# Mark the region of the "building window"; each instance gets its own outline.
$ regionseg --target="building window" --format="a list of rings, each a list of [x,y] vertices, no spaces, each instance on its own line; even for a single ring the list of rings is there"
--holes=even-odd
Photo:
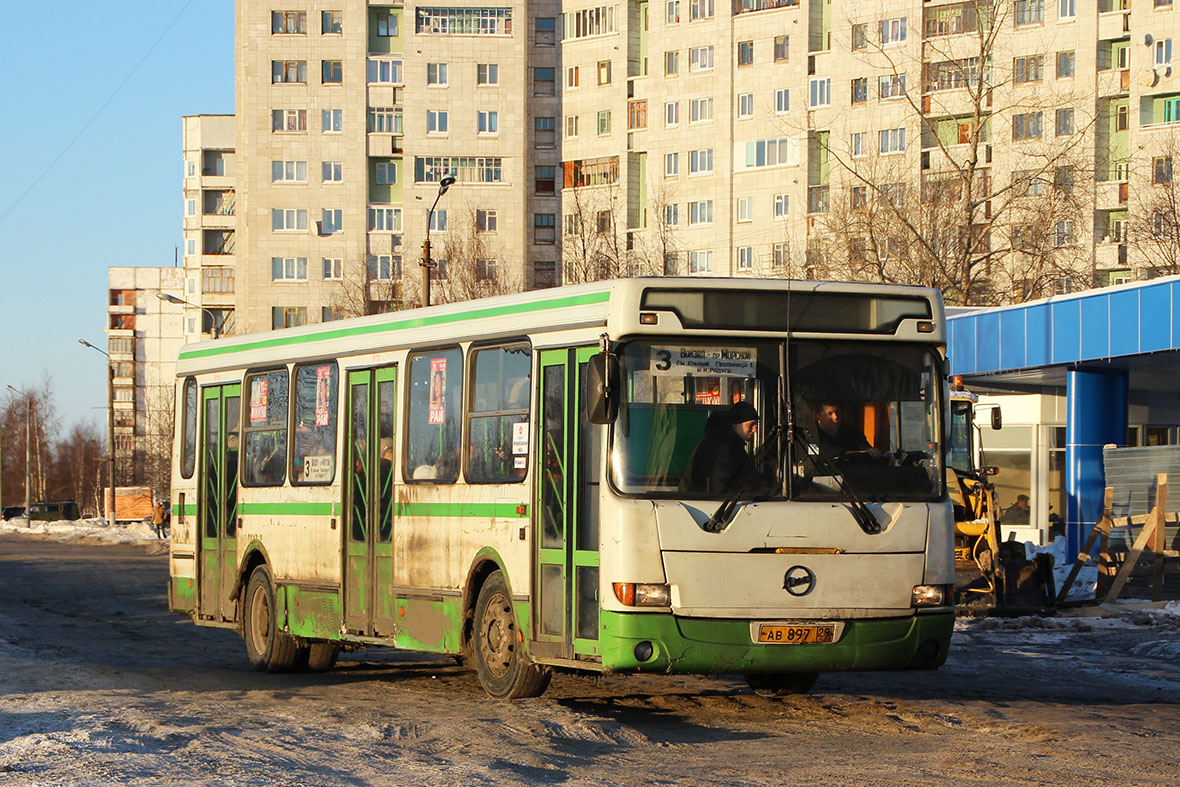
[[[534,145],[538,148],[550,148],[555,147],[555,118],[551,117],[537,117],[535,120],[535,138]]]
[[[1152,182],[1155,184],[1167,184],[1172,182],[1172,156],[1159,156],[1152,159]]]
[[[679,55],[678,51],[668,51],[664,52],[665,70],[666,76],[674,76],[678,74],[679,64]]]
[[[1043,75],[1044,55],[1033,55],[1013,58],[1013,81],[1017,84],[1024,84],[1042,81]]]
[[[749,197],[740,197],[737,201],[737,222],[748,222],[752,221],[752,210],[753,200]]]
[[[1023,140],[1036,138],[1040,138],[1042,134],[1042,114],[1039,112],[1018,114],[1013,116],[1013,140]]]
[[[1056,77],[1059,79],[1075,77],[1076,55],[1074,50],[1057,52],[1056,61]]]
[[[343,262],[342,258],[322,258],[322,276],[323,280],[343,280]]]
[[[879,150],[880,154],[899,153],[905,151],[906,143],[906,128],[900,128],[881,130],[879,133]]]
[[[565,136],[568,138],[576,138],[578,135],[578,116],[574,115],[565,117]]]
[[[535,193],[540,194],[554,194],[556,190],[555,184],[556,168],[553,166],[540,165],[535,167]]]
[[[477,259],[475,262],[475,273],[477,281],[494,281],[497,277],[497,261],[494,259]]]
[[[372,232],[402,232],[402,208],[375,206],[368,206],[368,230]]]
[[[713,149],[690,150],[690,174],[704,173],[713,171]]]
[[[680,121],[679,102],[670,102],[665,104],[665,126],[672,127],[678,126]]]
[[[779,35],[774,38],[774,45],[773,54],[775,62],[781,62],[789,59],[789,36],[785,35]]]
[[[533,267],[533,287],[538,289],[556,286],[556,263],[553,261],[536,261]]]
[[[851,43],[853,51],[867,47],[867,31],[868,25],[864,23],[852,25],[851,32]]]
[[[547,213],[538,213],[534,215],[534,244],[553,244],[555,241],[555,214]]]
[[[307,183],[307,161],[272,161],[272,183]]]
[[[322,60],[322,84],[342,84],[342,61],[338,60]]]
[[[334,161],[325,161],[321,163],[321,179],[323,183],[338,182],[342,182],[342,162]]]
[[[498,227],[498,215],[496,210],[476,209],[476,231],[480,233],[493,233],[497,231]],[[551,178],[555,167],[548,167]]]
[[[1127,131],[1129,122],[1129,107],[1125,103],[1116,108],[1115,131]],[[1169,102],[1165,102],[1165,109],[1169,108]],[[1177,104],[1171,104],[1173,108]],[[1166,120],[1172,120],[1166,116]]]
[[[713,222],[713,204],[712,200],[707,200],[703,201],[695,201],[689,203],[689,226],[697,225],[710,224]]]
[[[471,35],[486,36],[507,36],[512,34],[512,7],[424,7],[420,6],[416,8],[415,31],[420,35],[465,36]]]
[[[679,264],[680,256],[679,252],[672,251],[664,253],[664,276],[674,276],[679,275]]]
[[[1064,19],[1068,18],[1072,18],[1076,16],[1075,0],[1059,0],[1059,17]]]
[[[1055,247],[1073,246],[1075,242],[1074,221],[1065,220],[1057,222],[1055,228]]]
[[[272,232],[307,232],[307,211],[303,209],[272,209]]]
[[[695,72],[710,70],[714,68],[714,46],[706,46],[702,47],[690,48],[689,53],[689,72]]]
[[[398,107],[370,107],[368,117],[368,132],[403,134],[402,119],[402,109]]]
[[[503,161],[501,157],[429,156],[415,158],[415,183],[439,183],[443,177],[449,175],[455,177],[460,183],[503,183]]]
[[[738,41],[738,58],[737,62],[738,66],[745,66],[752,65],[754,61],[754,41]]]
[[[306,84],[307,78],[306,61],[295,61],[272,61],[272,83],[277,84],[283,83]]]
[[[343,15],[343,11],[323,11],[321,14],[321,30],[322,34],[342,34]]]
[[[746,168],[757,168],[770,167],[794,163],[792,159],[790,143],[786,137],[752,141],[746,142]]]
[[[628,100],[628,130],[639,130],[646,129],[648,124],[647,110],[648,104],[647,99]]]
[[[862,77],[851,80],[851,103],[856,104],[868,101],[868,87],[867,78]]]
[[[541,96],[551,96],[555,95],[555,68],[545,67],[534,68],[534,95]]]
[[[1044,0],[1015,0],[1015,8],[1014,21],[1016,26],[1039,24],[1043,23],[1044,13]]]
[[[610,34],[618,32],[616,16],[616,5],[605,5],[580,10],[564,14],[564,39],[570,40]]]
[[[322,209],[322,216],[320,224],[320,235],[329,235],[342,231],[342,210],[338,209]]]
[[[678,24],[680,21],[680,0],[667,0],[665,10],[665,24]]]
[[[429,213],[429,229],[433,232],[446,232],[448,227],[448,214],[446,209],[437,209]]]
[[[427,63],[427,86],[446,86],[448,83],[448,63]]]
[[[713,250],[694,250],[689,252],[689,274],[702,274],[711,273],[713,269]]]
[[[712,121],[713,117],[713,97],[694,99],[690,101],[690,122],[694,123]]]
[[[1075,123],[1074,108],[1056,110],[1056,136],[1072,135],[1075,131]]]
[[[367,259],[366,273],[369,281],[393,281],[400,280],[402,276],[402,260],[401,255],[393,255],[383,254],[381,255],[369,255]]]
[[[714,17],[714,0],[689,0],[690,16],[690,21],[694,20],[710,18]]]
[[[534,35],[534,42],[536,46],[554,46],[556,41],[556,22],[555,18],[549,17],[540,17],[535,20]]]
[[[234,294],[235,269],[231,267],[201,267],[202,276],[201,289],[202,294]]]
[[[448,131],[448,112],[440,110],[427,110],[427,134],[445,135]]]
[[[498,72],[498,64],[477,64],[477,85],[482,86],[499,85]]]
[[[272,11],[272,34],[306,34],[306,12],[300,11]]]
[[[573,89],[579,87],[580,81],[580,66],[570,66],[566,68],[566,89]]]
[[[782,114],[789,112],[789,89],[783,88],[775,91],[775,113]]]
[[[272,281],[307,281],[307,257],[272,257]]]
[[[397,183],[397,175],[398,163],[395,161],[378,161],[375,165],[375,182],[379,185],[393,185]]]
[[[477,114],[477,134],[492,135],[498,134],[498,111],[479,111]]]
[[[1158,66],[1164,66],[1170,64],[1172,56],[1172,38],[1155,40],[1155,64]]]
[[[597,84],[600,86],[611,84],[612,78],[612,64],[610,60],[605,60],[597,62]]]
[[[671,177],[679,175],[679,153],[675,152],[665,154],[664,158],[665,164],[664,171],[665,177]]]
[[[906,17],[901,18],[887,19],[881,21],[879,27],[880,41],[882,45],[905,42],[907,34]]]
[[[397,37],[399,34],[399,20],[397,15],[390,11],[378,9],[376,17],[376,32],[378,37]]]
[[[879,78],[879,97],[882,99],[890,99],[903,97],[906,91],[906,78],[904,74],[896,75],[883,76]]]
[[[402,69],[403,63],[401,59],[378,58],[370,57],[367,62],[367,82],[371,84],[383,84],[400,85],[403,81]]]
[[[855,186],[850,189],[850,207],[855,210],[860,210],[866,208],[868,203],[867,196],[867,186]]]
[[[597,113],[597,136],[603,136],[611,134],[611,110],[602,110]]]
[[[831,82],[830,78],[814,78],[810,80],[810,99],[809,106],[813,108],[825,106],[829,106],[831,102]]]
[[[301,326],[307,324],[307,311],[306,307],[272,307],[272,329],[280,329]]]
[[[747,119],[753,117],[753,93],[743,93],[738,95],[738,113],[739,119]]]
[[[786,267],[789,262],[789,245],[785,242],[773,243],[772,250],[772,264],[775,269],[781,269]]]
[[[322,110],[322,132],[327,133],[337,133],[342,132],[342,115],[343,111],[339,109]]]
[[[740,246],[737,251],[737,269],[740,271],[751,271],[753,267],[753,246]]]
[[[789,213],[789,195],[785,194],[776,194],[773,199],[773,214],[776,219],[783,219],[788,217]]]

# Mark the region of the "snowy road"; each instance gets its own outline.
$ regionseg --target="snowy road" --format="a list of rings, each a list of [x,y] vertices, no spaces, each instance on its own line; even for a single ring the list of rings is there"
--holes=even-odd
[[[559,675],[541,699],[502,704],[485,698],[474,677],[449,660],[377,649],[344,655],[338,668],[327,675],[267,676],[249,670],[241,640],[232,632],[199,628],[165,610],[166,557],[142,546],[68,544],[0,534],[0,784],[148,783],[245,784],[541,784],[1032,783],[1175,784],[1180,778],[1180,615],[1152,612],[1106,618],[1003,621],[961,624],[948,665],[936,673],[824,675],[809,696],[776,700],[754,697],[740,678],[643,677],[592,679]]]

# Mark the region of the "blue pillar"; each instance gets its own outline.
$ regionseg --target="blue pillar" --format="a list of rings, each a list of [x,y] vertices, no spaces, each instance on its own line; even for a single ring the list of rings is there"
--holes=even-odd
[[[1101,516],[1105,488],[1102,448],[1106,444],[1125,445],[1128,426],[1128,376],[1126,371],[1118,370],[1074,368],[1067,371],[1066,484],[1067,506],[1067,555],[1074,556],[1078,554],[1085,536]]]

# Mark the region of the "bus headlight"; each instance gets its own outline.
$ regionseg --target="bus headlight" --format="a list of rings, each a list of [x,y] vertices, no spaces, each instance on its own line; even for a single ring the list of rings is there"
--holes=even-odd
[[[670,587],[665,584],[632,583],[617,582],[612,584],[615,596],[623,605],[631,606],[666,607],[670,605]]]
[[[947,606],[952,593],[952,585],[920,585],[913,588],[911,606],[916,607],[928,607]]]

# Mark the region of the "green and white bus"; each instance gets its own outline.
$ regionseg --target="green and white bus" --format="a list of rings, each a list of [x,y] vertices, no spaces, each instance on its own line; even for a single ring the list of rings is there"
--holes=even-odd
[[[380,645],[463,657],[489,693],[499,699],[539,695],[553,672],[742,674],[759,694],[805,692],[824,671],[938,668],[946,657],[952,631],[953,525],[943,463],[947,400],[944,315],[938,290],[830,282],[638,277],[351,319],[189,345],[179,352],[169,597],[171,609],[202,625],[237,629],[256,668],[272,672],[332,667],[340,650]],[[722,486],[690,484],[689,465],[708,466],[718,455],[704,437],[722,433],[743,468]],[[818,409],[838,410],[846,455],[826,455]],[[759,421],[734,443],[730,413],[752,409]]]

